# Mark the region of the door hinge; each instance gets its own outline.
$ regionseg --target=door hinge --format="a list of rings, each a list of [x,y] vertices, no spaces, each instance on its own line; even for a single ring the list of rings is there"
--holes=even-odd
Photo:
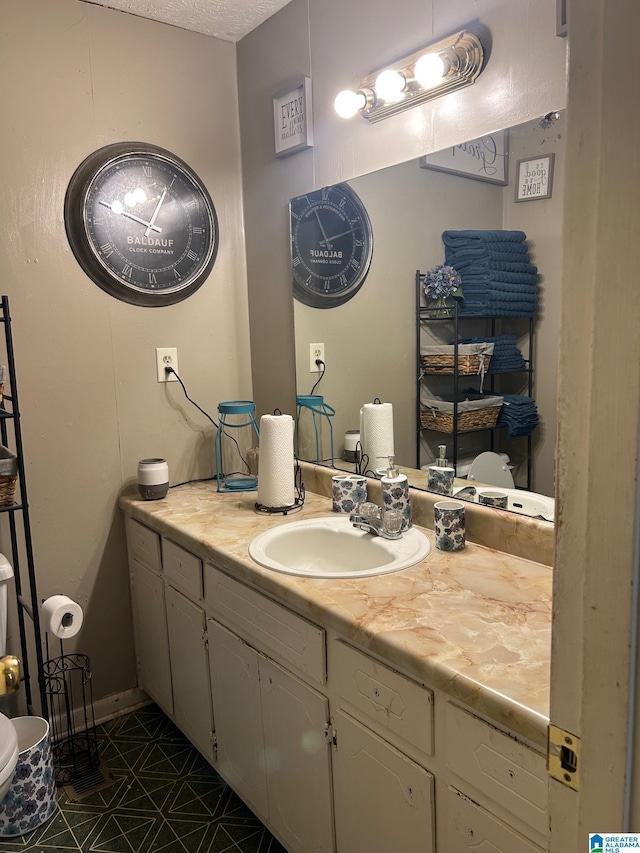
[[[330,721],[325,724],[325,740],[333,749],[337,749],[337,733],[335,728]]]
[[[208,633],[205,627],[202,632],[202,641],[206,649],[210,648],[209,647],[209,644]]]
[[[210,733],[210,739],[213,750],[216,757],[217,757],[218,747],[218,742],[217,735],[212,730]]]
[[[576,791],[580,789],[579,785],[580,779],[580,755],[581,743],[580,738],[553,725],[548,725],[548,741],[547,764],[549,775],[553,778]]]

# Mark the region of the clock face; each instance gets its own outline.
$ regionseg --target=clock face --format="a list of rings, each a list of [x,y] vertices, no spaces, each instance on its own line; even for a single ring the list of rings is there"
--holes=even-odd
[[[303,303],[318,308],[328,308],[343,304],[354,296],[365,280],[372,259],[373,239],[369,217],[357,194],[347,184],[338,184],[292,199],[290,205],[291,254],[294,296]]]
[[[143,143],[117,143],[95,151],[80,165],[70,180],[65,201],[65,224],[70,245],[79,263],[93,281],[113,296],[130,303],[147,306],[170,305],[185,299],[201,286],[214,264],[218,245],[218,229],[215,209],[206,189],[196,174],[182,160],[161,148]]]

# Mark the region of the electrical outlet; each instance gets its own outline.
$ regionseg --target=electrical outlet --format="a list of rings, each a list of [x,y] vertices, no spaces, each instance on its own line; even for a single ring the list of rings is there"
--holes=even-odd
[[[316,364],[316,360],[318,359],[325,362],[325,347],[324,343],[311,343],[309,352],[310,360],[310,373],[320,373],[323,369],[323,367]]]
[[[165,367],[170,367],[178,373],[178,367],[177,348],[156,348],[157,381],[160,383],[171,381],[177,381],[177,377],[173,374],[169,374],[165,373]]]

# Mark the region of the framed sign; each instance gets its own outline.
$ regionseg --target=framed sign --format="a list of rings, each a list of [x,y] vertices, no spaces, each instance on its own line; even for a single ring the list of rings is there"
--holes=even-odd
[[[516,164],[516,189],[515,202],[521,202],[539,199],[551,198],[552,192],[554,159],[555,155],[551,153],[542,156],[520,160]]]
[[[305,76],[299,84],[281,93],[273,98],[275,153],[276,157],[282,157],[313,146],[312,113],[311,79]]]
[[[473,179],[504,185],[508,184],[508,130],[501,130],[419,158],[420,167],[450,173]]]

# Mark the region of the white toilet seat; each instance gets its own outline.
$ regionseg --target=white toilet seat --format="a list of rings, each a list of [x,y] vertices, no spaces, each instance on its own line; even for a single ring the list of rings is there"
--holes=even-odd
[[[479,454],[473,461],[469,469],[468,480],[483,484],[504,488],[515,488],[515,484],[510,470],[503,458],[493,452],[488,451]]]
[[[16,729],[8,718],[0,713],[0,802],[2,801],[10,786],[18,759],[19,752],[18,747],[18,741]]]

